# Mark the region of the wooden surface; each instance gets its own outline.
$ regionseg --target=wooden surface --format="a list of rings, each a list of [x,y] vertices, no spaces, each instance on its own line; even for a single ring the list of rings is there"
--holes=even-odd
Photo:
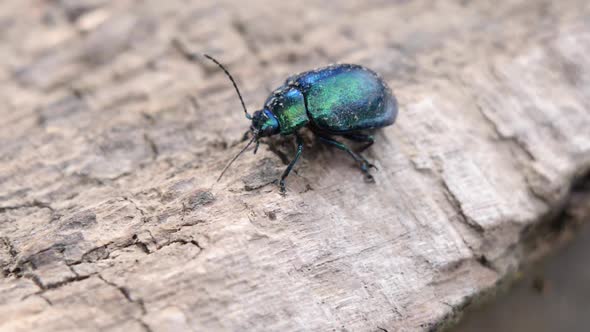
[[[332,1],[252,2],[202,1],[7,0],[0,5],[0,331],[175,331],[407,331],[436,329],[446,324],[474,299],[491,290],[529,255],[521,239],[537,225],[560,212],[569,196],[570,185],[590,167],[590,4],[586,1]],[[236,76],[250,110],[259,108],[269,91],[293,73],[335,62],[359,63],[376,70],[390,83],[400,102],[397,125],[382,130],[366,156],[379,167],[375,184],[367,183],[348,157],[307,137],[303,160],[289,179],[287,196],[283,198],[273,182],[285,166],[280,156],[294,153],[290,139],[274,140],[240,159],[219,184],[214,183],[220,169],[240,148],[239,139],[248,126],[228,80],[209,63],[191,64],[170,45],[174,37],[195,51],[205,51],[222,60]]]

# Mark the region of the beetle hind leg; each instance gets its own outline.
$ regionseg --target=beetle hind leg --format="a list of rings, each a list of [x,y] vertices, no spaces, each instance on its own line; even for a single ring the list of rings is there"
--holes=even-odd
[[[364,175],[366,179],[370,181],[374,181],[373,176],[369,172],[369,168],[377,168],[372,164],[361,155],[356,153],[344,144],[329,137],[318,135],[319,140],[323,142],[334,146],[339,149],[348,153],[356,162],[360,164],[360,168]]]
[[[344,134],[343,137],[352,141],[363,143],[367,143],[359,150],[359,152],[363,152],[364,151],[374,144],[374,137],[371,135],[359,133],[352,133],[348,134]]]

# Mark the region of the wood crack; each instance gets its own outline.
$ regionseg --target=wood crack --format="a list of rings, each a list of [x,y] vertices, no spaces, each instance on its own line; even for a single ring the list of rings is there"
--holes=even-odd
[[[40,208],[40,209],[44,208],[48,209],[53,212],[55,210],[47,203],[35,200],[34,201],[22,204],[16,205],[4,206],[0,206],[0,213],[6,212],[7,211],[20,209],[27,208]]]
[[[461,202],[458,199],[453,193],[444,179],[440,181],[440,182],[444,191],[445,196],[450,204],[453,206],[459,217],[464,223],[479,234],[483,234],[486,230],[482,226],[467,215],[463,209]]]
[[[147,314],[146,306],[142,298],[134,298],[132,297],[128,288],[124,286],[116,284],[115,282],[110,281],[105,278],[100,274],[96,276],[106,284],[110,286],[115,288],[126,300],[128,302],[135,306],[139,309],[140,313],[140,317],[133,317],[134,320],[138,322],[143,329],[147,332],[152,332],[151,327],[141,318]]]
[[[508,143],[517,148],[518,151],[520,151],[532,161],[536,161],[536,158],[527,145],[518,135],[506,135],[499,129],[498,125],[487,113],[483,107],[480,103],[476,101],[475,104],[477,109],[482,116],[485,121],[493,130],[496,134],[499,140]]]

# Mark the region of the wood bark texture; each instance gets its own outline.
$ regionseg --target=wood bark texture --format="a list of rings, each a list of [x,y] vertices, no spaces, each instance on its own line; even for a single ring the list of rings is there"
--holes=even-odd
[[[585,0],[417,1],[257,1],[7,0],[0,5],[0,331],[415,331],[439,329],[481,295],[491,291],[530,254],[523,246],[523,236],[562,209],[577,178],[590,167],[590,2]],[[292,74],[336,62],[362,64],[380,73],[395,91],[401,107],[397,123],[379,132],[366,156],[377,165],[376,183],[367,183],[348,155],[320,144],[307,132],[303,158],[287,181],[287,196],[281,196],[274,182],[295,150],[290,137],[267,140],[256,155],[246,153],[218,184],[216,179],[222,166],[243,147],[240,138],[249,125],[228,79],[207,61],[190,62],[172,44],[173,38],[195,52],[207,52],[226,64],[238,81],[250,110],[258,109],[270,91]]]

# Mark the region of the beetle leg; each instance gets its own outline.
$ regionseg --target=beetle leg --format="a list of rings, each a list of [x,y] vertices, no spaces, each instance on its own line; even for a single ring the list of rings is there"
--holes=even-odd
[[[352,133],[350,134],[344,134],[343,137],[356,142],[367,143],[367,144],[360,149],[359,152],[363,152],[364,151],[374,144],[374,137],[371,135],[364,134],[358,133]]]
[[[300,133],[296,133],[295,136],[296,137],[297,149],[295,156],[291,161],[283,173],[280,180],[279,184],[281,193],[285,193],[286,189],[285,188],[285,180],[294,166],[298,160],[302,152],[303,148],[304,142],[302,138],[299,134]]]
[[[241,142],[243,142],[249,139],[249,136],[251,132],[250,130],[249,130],[245,132],[242,137],[240,141]]]
[[[375,167],[362,156],[354,152],[344,144],[333,139],[329,137],[318,135],[319,139],[323,142],[334,146],[339,149],[348,153],[354,160],[360,164],[360,169],[365,175],[368,180],[373,181],[373,177],[369,172],[369,168]]]

